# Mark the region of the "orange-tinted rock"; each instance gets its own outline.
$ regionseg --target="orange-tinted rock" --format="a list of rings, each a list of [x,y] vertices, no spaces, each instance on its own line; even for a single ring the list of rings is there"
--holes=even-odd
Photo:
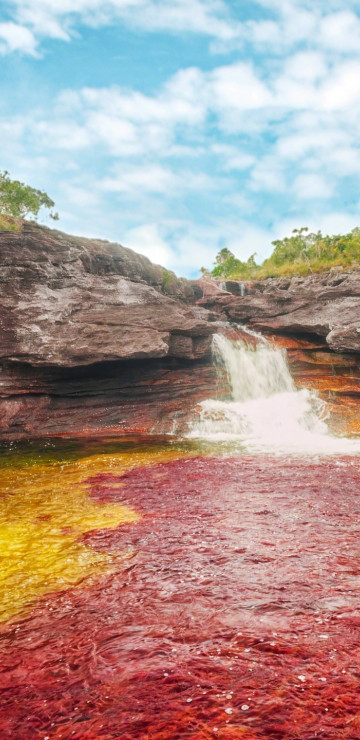
[[[356,349],[360,296],[359,272],[348,271],[297,278],[242,283],[201,280],[193,284],[173,276],[164,282],[164,269],[120,245],[70,236],[32,224],[25,224],[22,232],[0,233],[0,355],[2,362],[0,381],[0,437],[14,439],[30,436],[116,434],[166,432],[182,428],[196,403],[222,392],[209,354],[213,331],[222,331],[231,339],[244,341],[250,346],[256,346],[258,339],[232,323],[213,324],[214,315],[193,304],[200,295],[200,304],[212,309],[221,318],[247,322],[268,335],[275,344],[287,351],[292,372],[298,386],[316,389],[326,397],[360,398],[359,354],[349,351]],[[341,347],[347,354],[333,352]]]
[[[0,437],[11,439],[58,435],[149,433],[153,430],[170,432],[176,422],[185,419],[193,405],[216,392],[215,372],[210,361],[212,335],[216,329],[207,310],[185,303],[195,295],[190,283],[173,275],[144,257],[117,244],[71,236],[26,222],[21,232],[0,232]]]
[[[307,388],[318,391],[322,397],[327,402],[329,413],[328,423],[331,430],[338,434],[360,434],[360,354],[342,354],[329,351],[321,341],[317,343],[303,339],[276,335],[271,335],[269,339],[274,346],[286,349],[289,365],[297,388]]]

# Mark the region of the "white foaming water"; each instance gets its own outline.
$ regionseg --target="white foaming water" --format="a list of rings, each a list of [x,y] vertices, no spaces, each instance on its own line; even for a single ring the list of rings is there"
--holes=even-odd
[[[231,399],[226,401],[210,399],[200,404],[200,417],[191,424],[187,438],[204,440],[210,442],[235,443],[250,451],[260,451],[314,454],[360,454],[360,440],[337,437],[330,434],[326,422],[326,405],[314,391],[296,389],[288,368],[285,351],[274,348],[261,337],[257,337],[260,341],[253,349],[240,341],[233,342],[221,335],[215,335],[213,342],[213,353],[216,364],[225,370],[231,390]]]

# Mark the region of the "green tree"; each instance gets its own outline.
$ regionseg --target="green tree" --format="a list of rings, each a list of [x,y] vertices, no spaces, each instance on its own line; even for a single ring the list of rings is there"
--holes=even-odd
[[[222,248],[216,256],[215,260],[217,265],[222,265],[226,263],[229,258],[234,258],[234,256],[232,252],[227,248]]]
[[[272,242],[273,250],[272,254],[259,265],[255,262],[255,254],[251,255],[245,263],[241,261],[225,248],[218,253],[211,275],[216,278],[242,280],[260,279],[277,276],[282,277],[296,275],[303,275],[329,269],[333,267],[360,266],[360,228],[356,228],[347,234],[323,235],[320,230],[315,233],[309,231],[306,226],[293,230],[290,236]]]
[[[231,251],[224,247],[216,256],[215,261],[215,266],[211,273],[214,278],[232,278],[241,280],[244,279],[251,279],[258,270],[258,266],[255,261],[255,253],[250,256],[248,260],[244,262],[235,257]]]
[[[11,179],[7,171],[0,171],[0,228],[5,229],[18,229],[23,219],[31,216],[37,217],[41,208],[43,207],[50,210],[50,217],[56,221],[58,218],[58,214],[50,209],[54,208],[54,201],[43,191],[34,188],[19,181]]]

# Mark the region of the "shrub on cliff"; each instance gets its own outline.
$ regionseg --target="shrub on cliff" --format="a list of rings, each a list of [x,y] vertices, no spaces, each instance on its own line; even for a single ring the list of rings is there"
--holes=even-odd
[[[255,261],[255,254],[251,255],[248,260],[244,262],[235,257],[231,251],[225,248],[220,251],[216,258],[216,264],[211,274],[215,277],[226,278],[232,278],[235,274],[238,279],[251,279],[258,268]]]
[[[31,215],[36,218],[41,208],[53,209],[55,204],[51,198],[43,191],[34,188],[19,181],[11,179],[7,171],[0,171],[0,229],[5,230],[17,230],[23,220]],[[56,221],[58,218],[58,214],[50,210],[50,217]]]
[[[294,229],[290,237],[271,242],[274,248],[270,257],[263,261],[262,265],[257,265],[254,259],[255,255],[251,255],[247,262],[243,262],[237,258],[226,248],[221,250],[217,255],[215,265],[211,273],[213,277],[220,278],[244,280],[261,279],[268,277],[303,275],[313,272],[317,272],[339,266],[358,266],[360,262],[360,228],[356,228],[347,234],[343,235],[323,235],[321,231],[312,234],[306,226],[299,229]]]

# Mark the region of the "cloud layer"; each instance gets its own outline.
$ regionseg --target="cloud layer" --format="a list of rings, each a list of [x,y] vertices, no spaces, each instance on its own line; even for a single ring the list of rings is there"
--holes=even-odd
[[[203,64],[187,65],[168,75],[149,93],[140,88],[115,85],[71,87],[59,91],[43,105],[36,105],[26,114],[9,112],[0,123],[0,134],[7,143],[4,165],[19,176],[52,191],[66,225],[79,231],[99,232],[138,247],[157,260],[182,272],[210,262],[224,244],[245,258],[291,224],[338,229],[357,225],[358,219],[360,91],[360,21],[354,3],[320,2],[277,0],[248,3],[242,16],[234,17],[232,4],[211,0],[79,0],[74,11],[69,0],[13,0],[7,19],[0,23],[0,53],[22,53],[42,64],[41,55],[50,39],[71,45],[90,27],[100,34],[105,26],[119,24],[137,30],[208,37],[210,44]],[[84,218],[80,216],[88,206],[90,213]]]
[[[343,2],[329,0],[326,4],[321,1],[309,2],[305,0],[253,0],[244,4],[245,17],[238,19],[231,3],[224,0],[105,0],[78,0],[75,4],[70,0],[6,0],[4,6],[10,19],[0,25],[3,52],[18,50],[34,55],[42,41],[48,38],[69,41],[84,26],[96,28],[122,23],[133,29],[140,29],[151,33],[159,31],[175,34],[186,33],[203,34],[224,45],[224,50],[228,51],[231,45],[238,47],[250,44],[260,48],[269,47],[279,52],[298,43],[316,40],[323,48],[345,52],[358,52],[360,36],[360,21],[355,11],[357,2],[348,0],[346,10]],[[265,14],[265,18],[258,15],[261,8]]]

